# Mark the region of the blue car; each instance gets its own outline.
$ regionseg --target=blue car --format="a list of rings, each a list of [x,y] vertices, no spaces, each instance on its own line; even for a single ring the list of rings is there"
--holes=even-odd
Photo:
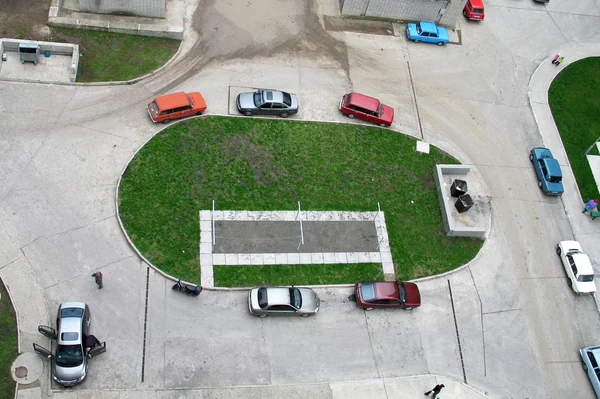
[[[447,28],[437,27],[435,23],[431,21],[421,21],[417,23],[408,23],[406,31],[408,39],[417,43],[421,41],[423,42],[434,43],[441,46],[449,42]]]
[[[538,185],[546,195],[561,195],[564,191],[562,180],[562,174],[560,166],[557,160],[553,156],[549,149],[537,147],[531,150],[529,157],[534,166],[538,179]]]

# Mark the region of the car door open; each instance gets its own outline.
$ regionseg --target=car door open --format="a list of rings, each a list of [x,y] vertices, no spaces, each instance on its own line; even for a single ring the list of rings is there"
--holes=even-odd
[[[106,342],[102,342],[102,343],[95,346],[87,353],[88,358],[92,358],[102,353],[106,352]]]
[[[38,328],[38,332],[39,332],[48,338],[56,340],[57,338],[56,330],[52,328],[47,326],[39,325]]]
[[[45,358],[51,359],[52,357],[52,352],[43,347],[35,343],[33,343],[33,347],[35,352],[42,356],[47,357]]]

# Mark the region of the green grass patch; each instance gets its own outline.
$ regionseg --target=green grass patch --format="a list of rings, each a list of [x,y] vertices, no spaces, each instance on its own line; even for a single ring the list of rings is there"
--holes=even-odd
[[[482,240],[462,237],[449,237],[445,235],[433,174],[434,165],[440,163],[458,163],[455,159],[433,147],[430,154],[417,153],[415,139],[390,130],[354,125],[318,123],[272,119],[232,118],[211,116],[183,121],[159,133],[142,148],[132,161],[125,172],[119,188],[119,212],[128,233],[137,247],[148,259],[167,273],[191,281],[199,281],[199,210],[212,209],[212,200],[216,200],[216,208],[223,210],[295,210],[299,200],[304,210],[375,211],[379,201],[385,216],[398,279],[410,279],[448,271],[471,260],[482,246]],[[347,283],[369,278],[354,274]]]
[[[17,358],[17,338],[16,315],[6,289],[3,282],[0,279],[0,392],[4,392],[5,397],[14,397],[16,384],[12,378],[10,369],[12,362]]]
[[[270,265],[258,266],[254,265],[234,266],[214,266],[214,273],[215,286],[224,287],[249,287],[257,285],[273,286],[286,285],[310,285],[343,284],[352,283],[365,280],[381,281],[384,277],[381,264],[377,263],[361,263],[359,264],[310,264],[288,265]]]
[[[151,72],[163,65],[176,53],[181,41],[171,39],[86,30],[59,28],[51,28],[51,36],[53,41],[79,44],[80,54],[77,79],[78,82],[93,82],[124,81],[139,77]]]
[[[600,196],[594,177],[585,153],[600,136],[600,112],[598,112],[598,102],[600,83],[600,57],[591,57],[572,63],[559,73],[552,83],[548,94],[550,107],[567,154],[582,197],[584,201]],[[597,148],[589,154],[598,154]]]

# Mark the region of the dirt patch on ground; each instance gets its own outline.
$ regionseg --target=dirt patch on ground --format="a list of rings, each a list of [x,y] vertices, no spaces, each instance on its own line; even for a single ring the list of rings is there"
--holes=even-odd
[[[50,4],[50,0],[0,0],[0,37],[5,38],[14,38],[36,40],[46,40],[49,34],[49,30],[46,24],[48,19],[48,15]]]

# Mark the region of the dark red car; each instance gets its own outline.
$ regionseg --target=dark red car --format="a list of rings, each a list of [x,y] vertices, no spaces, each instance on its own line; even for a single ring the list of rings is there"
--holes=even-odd
[[[392,123],[394,119],[394,109],[386,105],[381,103],[378,99],[358,93],[353,92],[344,95],[340,102],[339,109],[343,114],[349,118],[360,118],[377,124],[384,127],[389,127]]]
[[[421,305],[420,293],[416,284],[410,282],[388,281],[386,282],[366,282],[356,283],[355,288],[355,294],[357,305],[366,310],[371,310],[374,308],[396,308],[411,309]]]

